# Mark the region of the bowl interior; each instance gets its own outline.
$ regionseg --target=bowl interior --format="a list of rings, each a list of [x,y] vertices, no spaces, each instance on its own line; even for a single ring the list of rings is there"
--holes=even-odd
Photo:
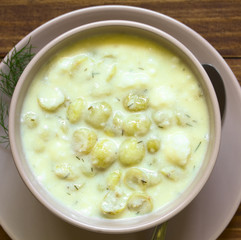
[[[27,67],[21,77],[16,87],[12,100],[10,109],[9,128],[10,141],[14,159],[21,176],[33,194],[50,210],[63,219],[77,226],[100,232],[112,232],[119,233],[137,231],[151,227],[167,220],[182,210],[198,193],[204,185],[208,178],[214,165],[217,156],[220,139],[221,123],[218,105],[215,93],[208,77],[201,65],[189,51],[179,42],[167,34],[161,31],[146,25],[128,21],[107,21],[103,22],[98,22],[82,26],[72,30],[60,36],[51,42],[38,53]],[[39,182],[33,173],[24,155],[21,138],[20,125],[20,117],[22,108],[26,93],[35,75],[44,63],[54,54],[64,47],[87,36],[94,34],[102,34],[106,32],[122,32],[140,35],[157,41],[178,55],[190,68],[196,76],[204,92],[208,108],[210,132],[210,137],[208,149],[203,163],[196,177],[189,187],[175,200],[159,210],[143,216],[129,219],[103,219],[84,216],[64,206],[49,194],[43,186]]]

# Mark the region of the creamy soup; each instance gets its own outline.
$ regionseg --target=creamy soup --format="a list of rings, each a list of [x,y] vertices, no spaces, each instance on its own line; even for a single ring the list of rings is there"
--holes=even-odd
[[[178,197],[191,183],[202,165],[209,140],[209,123],[208,112],[203,92],[195,76],[184,62],[173,53],[157,43],[151,40],[122,33],[97,35],[80,40],[55,54],[38,72],[32,82],[26,95],[21,115],[21,133],[23,146],[26,157],[36,177],[43,186],[58,201],[72,209],[89,216],[112,218],[125,218],[149,213],[161,208]]]

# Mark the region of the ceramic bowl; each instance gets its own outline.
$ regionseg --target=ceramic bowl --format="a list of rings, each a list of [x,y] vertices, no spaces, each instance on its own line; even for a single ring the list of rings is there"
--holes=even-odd
[[[39,51],[26,68],[19,80],[13,95],[10,108],[9,123],[9,134],[12,153],[15,163],[20,174],[26,185],[37,199],[52,212],[66,221],[76,226],[92,231],[110,233],[126,233],[143,230],[165,222],[186,207],[198,194],[206,182],[214,166],[217,156],[219,148],[221,131],[221,122],[219,108],[216,96],[212,85],[208,76],[199,62],[187,48],[173,37],[162,31],[151,26],[136,22],[116,20],[107,20],[109,21],[96,22],[80,26],[63,34],[52,41]],[[159,210],[153,212],[136,218],[120,219],[110,219],[90,217],[79,214],[58,202],[53,198],[39,182],[30,167],[25,157],[23,150],[20,129],[20,115],[25,97],[32,80],[38,70],[47,60],[51,56],[70,43],[83,36],[87,36],[96,33],[107,32],[116,31],[123,31],[140,34],[146,37],[152,38],[174,51],[181,58],[185,60],[188,65],[196,75],[203,89],[205,95],[209,113],[210,135],[210,141],[204,161],[198,173],[188,188],[177,198]]]

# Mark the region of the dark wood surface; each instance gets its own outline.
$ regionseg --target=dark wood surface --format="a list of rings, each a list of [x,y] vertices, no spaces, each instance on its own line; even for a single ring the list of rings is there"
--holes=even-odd
[[[141,7],[153,10],[165,14],[178,20],[190,27],[200,34],[214,46],[227,62],[241,85],[241,0],[227,0],[223,1],[209,0],[118,0],[53,0],[0,0],[0,60],[7,54],[12,47],[26,35],[37,27],[51,19],[67,12],[78,9],[91,6],[113,4],[129,5]],[[241,205],[240,205],[232,220],[217,240],[241,240]],[[8,236],[0,226],[0,240],[11,240]]]

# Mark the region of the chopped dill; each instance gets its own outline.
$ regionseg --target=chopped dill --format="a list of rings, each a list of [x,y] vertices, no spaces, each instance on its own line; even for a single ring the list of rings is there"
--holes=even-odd
[[[92,78],[96,77],[94,76],[100,74],[99,72],[98,72],[92,72]]]
[[[129,108],[135,103],[132,103],[127,106]]]
[[[142,179],[141,182],[144,184],[148,183],[146,181]]]
[[[63,179],[67,179],[69,177],[70,173],[67,173],[63,178]]]
[[[196,152],[200,146],[202,142],[200,141],[195,150],[193,151]]]

